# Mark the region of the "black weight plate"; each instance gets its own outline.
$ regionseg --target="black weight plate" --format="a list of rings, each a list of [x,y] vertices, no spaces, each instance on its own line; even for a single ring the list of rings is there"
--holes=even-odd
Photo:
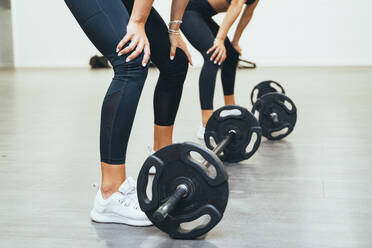
[[[140,207],[146,214],[149,219],[161,230],[169,234],[172,238],[183,239],[194,239],[205,234],[209,231],[221,220],[227,204],[229,192],[228,187],[228,177],[221,161],[211,151],[196,144],[190,143],[183,143],[181,144],[174,144],[163,148],[152,155],[146,160],[139,174],[137,182],[137,190]],[[169,213],[165,220],[161,222],[157,222],[153,215],[156,210],[172,195],[179,184],[186,184],[189,188],[189,194],[178,203],[173,212]],[[195,227],[191,230],[183,230],[180,223],[190,222],[204,215],[209,215],[210,219],[208,223]],[[215,171],[214,177],[210,176],[202,165],[202,162],[197,161],[191,153],[198,153],[198,154],[209,162],[210,165],[214,167]],[[156,173],[152,185],[152,199],[150,200],[146,192],[149,169],[155,165]]]
[[[271,80],[267,80],[260,83],[254,87],[251,93],[251,100],[252,106],[259,98],[268,93],[276,92],[280,93],[285,94],[285,91],[283,87],[277,82]],[[277,86],[278,87],[273,87],[273,86]],[[277,90],[279,89],[280,91]]]
[[[234,130],[236,134],[231,143],[223,150],[223,154],[218,157],[223,161],[230,162],[238,162],[250,158],[257,150],[260,144],[261,138],[261,129],[255,117],[245,108],[235,105],[228,105],[216,110],[208,121],[206,126],[204,138],[206,144],[209,149],[213,150],[214,146],[211,141],[212,136],[216,144],[220,143],[230,130]],[[256,139],[250,151],[247,151],[247,147],[250,143],[254,133],[256,134]]]
[[[257,100],[252,109],[252,113],[255,114],[255,110],[259,112],[258,120],[262,129],[262,135],[267,138],[271,140],[277,140],[282,139],[290,134],[293,130],[295,126],[297,118],[297,111],[296,107],[294,103],[290,98],[285,95],[278,93],[268,93]],[[277,122],[274,122],[271,116],[272,113],[276,113],[277,117]],[[285,129],[287,128],[286,133],[281,133],[280,131]],[[290,108],[284,104],[286,103],[292,107]]]

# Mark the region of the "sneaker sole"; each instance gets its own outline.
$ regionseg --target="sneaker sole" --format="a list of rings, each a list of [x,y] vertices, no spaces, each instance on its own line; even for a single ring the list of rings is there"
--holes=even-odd
[[[92,211],[91,210],[90,216],[92,220],[93,221],[99,223],[107,223],[124,224],[132,226],[152,226],[153,224],[148,220],[135,220],[131,219],[121,216],[109,215],[109,216],[96,213]]]

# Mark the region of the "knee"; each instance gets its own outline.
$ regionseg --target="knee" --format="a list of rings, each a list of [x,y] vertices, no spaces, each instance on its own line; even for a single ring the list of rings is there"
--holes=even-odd
[[[160,74],[160,76],[162,84],[166,84],[167,87],[182,87],[188,70],[188,61],[187,57],[183,51],[179,49],[178,48],[175,56],[173,60],[170,60],[163,64],[159,66]]]
[[[213,71],[213,73],[217,73],[218,69],[219,69],[220,65],[219,65],[212,60],[210,60],[210,55],[207,54],[203,55],[203,61],[204,59],[203,68],[205,70],[207,70],[212,73]]]
[[[139,56],[132,60],[127,62],[126,59],[127,56],[119,56],[113,61],[111,61],[113,67],[114,73],[114,79],[127,81],[130,83],[138,83],[143,84],[145,79],[147,75],[148,69],[148,64],[145,66],[142,65],[143,55],[143,54]]]
[[[227,53],[227,56],[224,62],[226,64],[237,65],[239,60],[239,56],[238,52],[234,51],[233,53]]]
[[[144,67],[141,65],[142,59],[141,55],[132,61],[126,62],[124,58],[119,57],[113,61],[111,61],[113,68],[114,72],[114,76],[111,84],[107,92],[106,96],[110,95],[126,87],[130,87],[137,90],[141,91],[144,85],[147,76],[148,70],[148,65]]]
[[[187,73],[188,67],[188,59],[186,55],[182,50],[177,48],[176,54],[173,60],[170,60],[169,66],[167,71],[164,71],[164,73],[171,77],[175,80],[179,79],[183,79],[180,81],[183,81]]]

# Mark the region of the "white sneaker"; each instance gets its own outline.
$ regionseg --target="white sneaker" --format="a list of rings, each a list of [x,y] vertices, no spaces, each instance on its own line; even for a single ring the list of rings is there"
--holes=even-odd
[[[119,192],[113,193],[107,200],[103,199],[102,194],[100,188],[98,191],[94,202],[94,206],[90,214],[92,220],[96,222],[107,223],[117,223],[130,225],[135,226],[148,226],[152,225],[151,221],[147,217],[144,212],[140,209],[137,196],[136,186],[136,182],[130,177],[128,177],[119,188]]]
[[[156,174],[156,170],[155,166],[152,166],[149,171],[149,174],[153,175]],[[155,152],[151,146],[148,146],[148,148],[150,155],[154,154]]]
[[[197,135],[196,133],[198,139],[204,140],[205,127],[204,127],[202,123],[201,122],[197,133]]]

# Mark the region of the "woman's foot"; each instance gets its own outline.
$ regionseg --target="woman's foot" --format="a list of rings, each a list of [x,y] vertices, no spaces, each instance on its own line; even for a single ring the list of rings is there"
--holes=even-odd
[[[138,202],[136,186],[136,182],[129,176],[122,184],[119,189],[119,191],[114,193],[106,199],[103,199],[101,189],[98,190],[90,216],[93,221],[103,223],[117,223],[130,225],[135,226],[148,226],[152,225],[151,221],[147,217],[144,212],[140,208]]]

